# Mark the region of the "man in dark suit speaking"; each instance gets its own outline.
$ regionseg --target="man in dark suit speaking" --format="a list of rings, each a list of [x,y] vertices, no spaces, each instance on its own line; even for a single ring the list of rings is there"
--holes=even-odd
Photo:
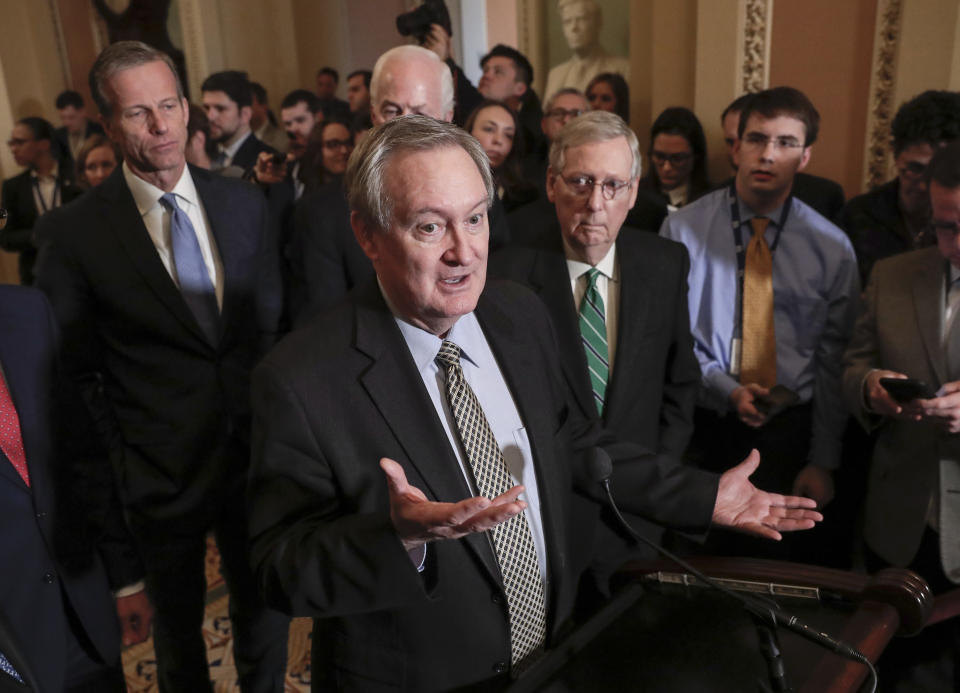
[[[58,375],[56,331],[52,312],[41,291],[24,287],[0,286],[0,553],[4,563],[0,575],[0,691],[34,691],[38,692],[125,691],[120,664],[120,615],[125,645],[140,641],[149,635],[150,607],[141,590],[115,600],[111,592],[141,578],[142,570],[126,531],[111,483],[94,484],[100,475],[110,474],[78,400]]]
[[[616,464],[613,486],[622,502],[658,521],[701,532],[713,522],[779,538],[779,530],[810,527],[818,516],[809,500],[764,494],[747,479],[758,462],[756,454],[721,477],[675,464],[606,438],[569,404],[548,316],[536,296],[514,283],[485,284],[488,243],[487,211],[495,193],[488,162],[478,142],[457,127],[417,115],[394,119],[371,132],[351,157],[346,176],[353,230],[377,277],[351,294],[351,299],[288,336],[258,367],[254,376],[254,448],[250,482],[252,559],[268,603],[296,615],[315,616],[313,690],[449,690],[477,683],[494,690],[522,671],[552,644],[571,609],[578,574],[589,557],[589,546],[575,543],[574,527],[594,521],[599,490],[580,457],[598,443],[608,443]]]
[[[686,279],[690,263],[684,245],[623,225],[636,197],[641,158],[636,134],[617,116],[596,110],[574,119],[553,138],[547,181],[551,212],[524,233],[514,232],[514,243],[495,253],[490,264],[490,274],[528,285],[545,302],[557,334],[563,372],[583,417],[600,416],[606,428],[622,440],[680,459],[689,443],[700,376],[689,325]],[[597,559],[606,555],[606,569],[598,565],[598,587],[605,590],[605,572],[622,564],[624,543],[634,545],[610,517],[607,531],[597,538]],[[656,525],[643,524],[644,534],[656,542],[663,532]]]
[[[155,643],[160,691],[211,691],[201,627],[205,595],[204,562],[207,531],[215,534],[230,595],[230,614],[236,662],[242,691],[281,691],[288,620],[262,606],[249,568],[243,496],[248,463],[249,371],[274,337],[281,303],[275,244],[268,241],[266,201],[252,185],[186,166],[184,158],[188,105],[170,58],[140,42],[117,42],[101,52],[91,71],[90,82],[108,135],[122,151],[124,163],[97,189],[43,219],[37,285],[48,294],[64,334],[66,374],[87,385],[86,399],[96,413],[99,429],[110,448],[129,523],[145,563],[147,592],[155,607]]]

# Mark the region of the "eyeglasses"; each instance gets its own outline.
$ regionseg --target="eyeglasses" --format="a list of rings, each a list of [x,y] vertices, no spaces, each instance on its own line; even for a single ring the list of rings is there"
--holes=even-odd
[[[909,161],[902,167],[897,168],[900,176],[915,179],[920,179],[926,174],[927,168],[927,164],[915,161]]]
[[[761,133],[754,132],[744,135],[743,140],[744,145],[748,147],[760,150],[765,150],[772,141],[776,149],[780,150],[800,148],[804,147],[804,143],[791,136],[782,136],[772,137]]]
[[[583,114],[585,112],[580,109],[565,109],[558,107],[547,112],[547,117],[559,120],[570,118],[575,118]]]
[[[662,165],[669,162],[673,169],[686,164],[692,159],[692,154],[688,152],[668,153],[653,151],[650,158],[658,165]]]
[[[574,194],[579,197],[583,197],[591,194],[595,187],[600,186],[603,198],[609,201],[614,199],[620,195],[624,190],[630,186],[630,181],[622,181],[614,179],[610,179],[603,181],[596,181],[593,177],[580,175],[581,176],[561,177]]]
[[[7,145],[12,148],[12,147],[21,146],[27,143],[34,141],[33,139],[17,138],[12,138],[7,141]]]
[[[348,140],[328,140],[323,142],[322,146],[326,149],[332,151],[342,148],[347,149],[352,149],[354,145],[352,141]]]

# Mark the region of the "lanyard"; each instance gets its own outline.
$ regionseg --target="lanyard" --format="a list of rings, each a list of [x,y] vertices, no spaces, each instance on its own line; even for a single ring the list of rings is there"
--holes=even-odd
[[[738,198],[734,183],[731,183],[729,193],[731,204],[731,216],[737,259],[738,298],[736,303],[737,315],[734,326],[734,338],[739,340],[742,336],[742,312],[745,266],[745,248],[742,237],[742,225],[747,222],[741,221]],[[770,247],[771,259],[778,246],[790,209],[792,200],[792,194],[785,201],[782,207],[779,221],[776,227],[776,234]]]
[[[52,208],[57,207],[57,200],[59,189],[59,183],[55,178],[54,183],[54,188],[49,208],[44,198],[40,187],[39,180],[39,176],[33,176],[33,184],[42,209],[41,214],[45,214]]]

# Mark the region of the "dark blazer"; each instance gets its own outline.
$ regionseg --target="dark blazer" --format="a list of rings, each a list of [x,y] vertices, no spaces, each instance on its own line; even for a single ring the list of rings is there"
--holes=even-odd
[[[234,155],[231,164],[246,171],[254,166],[261,152],[267,152],[272,154],[277,153],[275,149],[260,140],[251,132],[249,136],[245,139]]]
[[[921,234],[919,238],[914,238],[908,229],[899,208],[899,178],[895,178],[873,190],[853,198],[847,203],[838,218],[838,224],[848,235],[856,252],[862,286],[866,286],[873,265],[883,258],[935,244],[935,234]]]
[[[701,376],[690,333],[686,279],[690,263],[685,246],[626,226],[621,229],[616,244],[621,280],[614,367],[608,386],[603,418],[604,427],[621,439],[680,460],[693,433],[693,413]],[[514,245],[496,253],[490,265],[490,276],[512,279],[529,287],[544,301],[556,330],[563,373],[583,417],[597,416],[558,222],[554,220],[543,224],[524,247]],[[620,536],[616,521],[610,516],[607,525],[616,536],[598,536],[603,574],[623,563],[619,554],[634,542]],[[661,539],[662,529],[638,519],[635,523],[653,542]]]
[[[0,233],[0,247],[7,251],[19,253],[18,264],[21,283],[25,285],[32,285],[34,276],[33,271],[37,253],[33,236],[33,228],[40,214],[34,199],[32,178],[28,169],[3,182],[0,198],[0,206],[7,210],[9,215],[6,226]],[[60,204],[65,204],[80,196],[83,192],[73,184],[72,170],[61,163],[58,169],[59,175],[58,181]]]
[[[192,528],[208,524],[223,495],[230,493],[244,475],[249,411],[249,371],[273,341],[282,300],[275,245],[268,236],[266,200],[254,185],[190,167],[222,262],[224,287],[218,342],[209,342],[161,261],[119,167],[108,180],[73,203],[42,218],[44,245],[38,261],[37,283],[50,298],[70,351],[63,356],[68,375],[90,385],[86,395],[98,418],[99,429],[111,446],[126,503],[151,517]]]
[[[140,579],[142,571],[128,544],[107,541],[104,502],[118,510],[117,498],[93,496],[90,475],[110,475],[104,456],[90,457],[97,452],[96,444],[88,446],[90,427],[83,424],[82,405],[70,397],[73,390],[58,378],[56,333],[53,312],[41,292],[23,287],[0,286],[0,361],[19,418],[30,479],[29,488],[0,450],[0,555],[4,556],[4,566],[0,573],[0,648],[33,690],[53,693],[62,690],[67,661],[65,646],[69,631],[88,639],[101,659],[110,666],[119,662],[120,634],[111,589]],[[13,681],[0,673],[0,690],[25,690],[5,686]],[[69,620],[67,603],[78,618]],[[117,520],[120,514],[113,512],[110,519]]]
[[[402,465],[409,481],[433,500],[454,501],[470,496],[455,456],[401,334],[375,283],[369,283],[350,300],[285,338],[254,373],[254,440],[250,486],[252,559],[268,604],[292,614],[315,617],[313,670],[318,681],[350,690],[446,690],[491,679],[506,668],[510,655],[506,601],[490,540],[484,534],[429,545],[422,575],[411,563],[390,522],[386,484],[377,461],[387,455]],[[579,454],[603,441],[593,422],[583,421],[569,403],[548,317],[538,299],[521,287],[504,281],[487,287],[475,312],[517,404],[535,460],[549,576],[548,627],[552,643],[571,610],[578,572],[589,557],[589,546],[576,543],[577,529],[594,523],[597,505],[572,489],[595,490]],[[616,460],[615,493],[659,520],[703,528],[709,523],[716,492],[716,477],[670,465],[626,445],[610,448]]]
[[[76,165],[69,142],[69,136],[67,132],[67,128],[64,126],[55,130],[54,134],[54,138],[58,151],[57,155],[61,163],[69,168],[71,177],[75,174],[74,170]],[[95,134],[105,134],[102,126],[97,122],[88,118],[84,134],[84,140]]]
[[[293,228],[286,246],[287,259],[290,270],[288,310],[295,327],[342,301],[351,289],[364,283],[375,275],[372,265],[357,242],[350,223],[350,210],[341,181],[335,181],[306,192],[297,202],[293,215]],[[490,246],[491,252],[507,245],[511,236],[503,203],[496,197],[489,211]]]

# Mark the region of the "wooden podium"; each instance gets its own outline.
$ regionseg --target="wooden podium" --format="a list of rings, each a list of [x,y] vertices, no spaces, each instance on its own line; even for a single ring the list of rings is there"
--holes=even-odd
[[[765,690],[766,664],[760,654],[754,621],[730,598],[704,586],[669,560],[627,563],[616,576],[617,597],[605,608],[583,624],[510,689],[519,693],[526,691],[690,691]],[[800,618],[808,625],[850,644],[875,663],[895,634],[910,635],[919,632],[935,615],[941,620],[960,613],[960,591],[935,604],[927,583],[912,571],[888,568],[870,576],[813,566],[761,559],[701,557],[688,559],[693,566],[733,590],[773,597],[783,610]],[[867,669],[781,628],[778,633],[791,690],[813,693],[840,693],[857,691],[867,675]]]

